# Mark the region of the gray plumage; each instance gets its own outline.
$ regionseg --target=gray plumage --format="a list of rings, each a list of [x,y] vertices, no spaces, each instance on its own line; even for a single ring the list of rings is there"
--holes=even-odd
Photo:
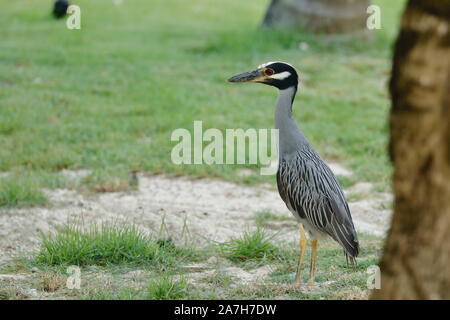
[[[277,185],[281,197],[289,209],[312,237],[319,238],[325,235],[329,235],[342,246],[347,257],[353,264],[359,250],[357,235],[353,224],[349,208],[339,183],[331,170],[309,143],[297,125],[292,114],[292,103],[296,93],[297,87],[290,87],[280,91],[275,114],[276,127],[279,131],[279,165],[277,175]]]

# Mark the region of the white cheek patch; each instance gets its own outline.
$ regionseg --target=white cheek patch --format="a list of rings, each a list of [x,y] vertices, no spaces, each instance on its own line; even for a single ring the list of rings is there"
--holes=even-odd
[[[278,80],[283,80],[289,77],[290,75],[291,77],[291,73],[287,71],[283,71],[285,72],[278,73],[273,75],[268,78],[270,78]]]

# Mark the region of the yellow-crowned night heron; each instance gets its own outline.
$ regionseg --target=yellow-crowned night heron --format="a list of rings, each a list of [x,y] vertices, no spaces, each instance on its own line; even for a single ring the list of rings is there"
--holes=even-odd
[[[297,91],[298,77],[296,70],[289,64],[281,62],[270,62],[259,66],[256,70],[230,77],[229,82],[252,82],[261,83],[273,86],[279,89],[279,97],[276,105],[275,118],[276,127],[279,131],[279,164],[277,174],[277,183],[280,196],[300,224],[300,252],[295,280],[295,286],[300,287],[301,281],[300,272],[307,244],[305,229],[312,242],[311,263],[309,284],[314,285],[318,243],[318,239],[324,236],[330,236],[342,246],[348,262],[355,266],[359,248],[357,234],[354,227],[350,211],[342,190],[337,179],[328,166],[310,144],[297,125],[292,114],[292,105]]]

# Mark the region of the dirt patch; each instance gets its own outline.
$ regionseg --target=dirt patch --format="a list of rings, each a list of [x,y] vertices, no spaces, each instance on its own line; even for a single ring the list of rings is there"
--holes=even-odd
[[[136,224],[146,231],[158,232],[162,231],[161,237],[170,237],[175,240],[188,236],[198,242],[221,242],[241,235],[244,230],[255,228],[256,224],[254,218],[255,214],[262,211],[269,211],[277,215],[291,216],[275,189],[264,186],[252,186],[238,185],[220,180],[204,179],[195,179],[188,177],[173,177],[165,175],[156,175],[150,176],[140,174],[138,191],[109,193],[87,197],[70,190],[46,190],[51,202],[51,207],[23,209],[0,209],[0,261],[37,248],[40,232],[50,232],[71,218],[82,216],[85,222],[123,219]],[[358,184],[346,191],[348,195],[361,193],[366,194],[363,198],[349,203],[358,231],[383,236],[387,229],[390,219],[390,210],[381,208],[383,203],[390,200],[390,195],[373,193],[370,184]],[[296,223],[293,219],[281,222],[274,232],[278,233],[278,240],[292,241],[297,238]],[[333,169],[339,173],[334,164]]]
[[[358,231],[379,236],[384,236],[389,228],[391,219],[392,210],[388,208],[392,205],[393,197],[391,194],[382,192],[374,193],[372,190],[372,183],[360,182],[345,191],[345,194],[350,197],[349,205],[355,225]],[[350,199],[355,195],[359,196],[357,200]]]

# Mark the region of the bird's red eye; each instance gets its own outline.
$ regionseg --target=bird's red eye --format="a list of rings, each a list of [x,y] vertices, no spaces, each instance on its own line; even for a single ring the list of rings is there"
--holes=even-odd
[[[274,74],[276,72],[272,69],[268,68],[266,69],[265,69],[264,73],[266,74],[264,75],[270,76]]]

